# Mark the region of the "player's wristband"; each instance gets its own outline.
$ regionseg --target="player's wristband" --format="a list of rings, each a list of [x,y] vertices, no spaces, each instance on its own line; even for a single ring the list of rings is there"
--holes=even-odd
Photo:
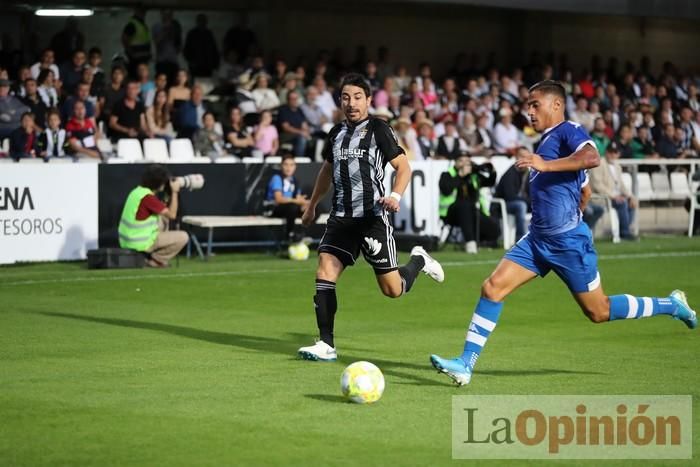
[[[397,202],[400,202],[402,196],[398,193],[396,192],[392,192],[390,195],[390,197],[394,198]]]

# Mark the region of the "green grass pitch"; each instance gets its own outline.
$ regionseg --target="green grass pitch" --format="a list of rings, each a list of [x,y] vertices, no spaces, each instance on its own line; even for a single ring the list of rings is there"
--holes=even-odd
[[[316,332],[312,303],[316,260],[293,262],[262,254],[221,254],[209,262],[182,259],[179,267],[166,270],[89,271],[77,263],[25,265],[0,268],[0,466],[85,465],[210,466],[233,465],[422,465],[431,466],[476,464],[451,460],[451,396],[458,394],[693,394],[694,402],[694,461],[655,461],[646,465],[697,465],[700,458],[700,330],[690,331],[680,322],[665,317],[594,325],[586,320],[555,275],[533,281],[508,298],[500,322],[482,354],[471,385],[457,389],[428,365],[428,354],[457,355],[482,282],[503,252],[487,250],[474,257],[447,248],[435,256],[445,264],[446,280],[442,285],[421,276],[409,295],[393,301],[380,295],[370,268],[362,262],[346,271],[338,286],[339,310],[336,320],[337,363],[312,363],[296,359],[296,348],[312,343]],[[616,245],[603,242],[599,245],[601,275],[606,292],[664,296],[676,287],[687,291],[691,305],[700,309],[700,240],[666,237]],[[356,360],[370,360],[383,370],[387,384],[383,399],[369,407],[346,403],[340,398],[339,379],[344,366]],[[543,465],[543,461],[480,461],[486,465]],[[578,461],[580,465],[645,465],[638,462]]]

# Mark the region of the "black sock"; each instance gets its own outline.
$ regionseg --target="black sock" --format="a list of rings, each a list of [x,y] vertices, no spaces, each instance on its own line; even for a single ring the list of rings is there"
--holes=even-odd
[[[335,282],[328,281],[321,279],[316,279],[316,294],[314,297],[315,311],[321,340],[330,346],[334,348],[333,328],[334,330],[334,317],[337,310],[336,286]]]
[[[417,255],[413,255],[410,259],[408,263],[398,269],[400,275],[404,283],[404,293],[409,292],[419,272],[421,271],[425,264],[425,260],[423,256]]]

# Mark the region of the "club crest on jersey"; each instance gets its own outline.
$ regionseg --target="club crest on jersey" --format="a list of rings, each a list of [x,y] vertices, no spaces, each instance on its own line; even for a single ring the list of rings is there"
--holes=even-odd
[[[364,138],[366,135],[368,131],[368,130],[366,127],[359,130],[358,135],[359,138]]]

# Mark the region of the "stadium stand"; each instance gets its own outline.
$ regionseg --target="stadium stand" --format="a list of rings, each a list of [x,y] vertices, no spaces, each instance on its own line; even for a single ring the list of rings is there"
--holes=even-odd
[[[492,162],[499,178],[513,162],[511,155],[497,153],[496,124],[507,115],[512,122],[512,132],[519,145],[532,149],[539,139],[528,122],[526,101],[528,86],[541,79],[559,79],[568,92],[567,117],[589,129],[601,153],[612,140],[621,147],[621,164],[625,169],[624,180],[640,200],[659,209],[690,199],[692,191],[687,180],[697,169],[700,146],[700,75],[666,62],[654,74],[644,57],[637,65],[627,62],[622,71],[611,63],[606,67],[594,56],[588,69],[572,69],[563,57],[548,56],[537,60],[524,58],[519,65],[500,69],[494,62],[482,66],[476,54],[471,67],[456,64],[447,73],[436,74],[427,61],[412,73],[403,63],[384,63],[379,68],[368,55],[352,63],[338,61],[320,52],[316,58],[293,66],[288,57],[277,56],[266,64],[263,50],[250,51],[246,59],[234,65],[225,60],[211,61],[221,65],[218,73],[209,72],[188,81],[182,78],[175,84],[176,70],[155,70],[138,76],[141,89],[139,105],[151,109],[148,120],[159,128],[169,127],[182,134],[183,109],[188,109],[188,134],[192,125],[202,126],[202,122],[192,122],[191,89],[205,93],[202,109],[212,110],[216,116],[215,133],[224,137],[225,146],[214,161],[197,153],[190,138],[174,138],[163,132],[154,139],[156,128],[112,143],[108,119],[115,107],[123,102],[124,89],[133,77],[119,61],[104,65],[90,59],[81,65],[81,80],[91,85],[87,100],[94,105],[95,141],[104,163],[231,163],[262,161],[259,157],[251,158],[245,148],[258,147],[257,138],[268,138],[263,147],[275,149],[263,160],[267,163],[278,163],[278,143],[271,144],[275,132],[257,132],[263,110],[270,109],[277,134],[285,136],[278,115],[282,109],[283,119],[288,118],[287,95],[296,90],[303,110],[313,109],[314,114],[295,114],[296,124],[315,128],[305,144],[297,144],[298,162],[321,161],[325,131],[340,120],[337,84],[345,72],[374,70],[370,82],[377,107],[371,112],[391,123],[412,161],[443,159],[421,148],[434,148],[445,139],[445,125],[454,122],[459,135],[457,152],[471,153],[476,163]],[[28,63],[0,64],[0,74],[6,74],[12,83],[10,94],[21,99],[26,93],[25,86],[36,85],[20,80],[19,71],[34,63],[41,67],[40,56],[27,58]],[[57,102],[48,103],[62,109],[70,93],[59,86],[50,89],[57,92]],[[228,125],[232,108],[239,108],[243,123],[236,123],[236,131]],[[512,224],[507,217],[503,220],[504,246],[510,245]],[[157,112],[153,112],[155,93],[166,90],[167,104],[160,99]],[[9,150],[7,138],[0,147],[0,161]],[[261,83],[265,83],[266,100],[259,99]],[[302,102],[309,94],[316,102]],[[46,122],[38,121],[37,126],[40,131]],[[50,97],[42,87],[38,94]],[[129,122],[131,127],[139,127],[139,122]],[[178,76],[189,77],[183,69]],[[288,147],[292,140],[283,138]]]

